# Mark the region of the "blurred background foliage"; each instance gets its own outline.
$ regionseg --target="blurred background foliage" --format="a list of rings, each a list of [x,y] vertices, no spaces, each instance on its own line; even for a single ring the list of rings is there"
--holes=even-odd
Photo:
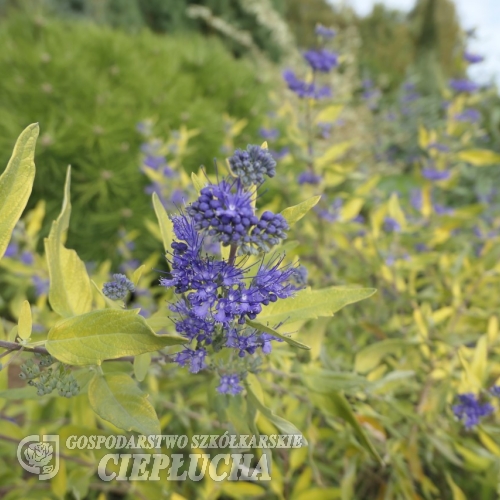
[[[129,230],[142,224],[150,205],[149,196],[144,193],[145,182],[139,170],[140,137],[136,130],[136,124],[146,117],[154,118],[158,130],[167,135],[182,126],[200,129],[184,159],[192,170],[219,154],[224,134],[224,114],[248,119],[246,141],[254,136],[266,106],[266,90],[251,62],[235,60],[217,39],[205,39],[200,35],[180,34],[174,37],[161,37],[145,30],[133,34],[85,22],[51,19],[38,15],[28,17],[15,13],[0,23],[0,43],[3,48],[0,55],[0,162],[7,163],[11,143],[22,124],[38,121],[44,131],[37,152],[40,168],[31,204],[45,198],[50,221],[59,209],[66,166],[72,163],[75,183],[75,226],[79,236],[68,240],[89,261],[112,255],[116,246],[117,228],[124,224]]]
[[[0,54],[0,160],[4,162],[19,129],[38,119],[44,132],[36,153],[42,168],[31,204],[45,198],[50,221],[59,206],[65,166],[72,162],[76,184],[74,203],[87,211],[76,210],[78,239],[71,234],[69,241],[87,261],[111,257],[117,241],[116,226],[131,230],[139,226],[149,202],[137,162],[140,139],[134,127],[144,118],[154,118],[157,132],[164,138],[183,125],[189,129],[199,128],[201,132],[192,139],[184,161],[192,171],[208,159],[220,155],[225,130],[224,116],[247,119],[237,144],[252,142],[269,109],[268,86],[279,79],[280,68],[296,61],[300,50],[314,44],[314,26],[319,23],[336,27],[340,33],[355,33],[356,46],[348,46],[360,79],[371,77],[384,92],[385,101],[396,102],[402,82],[410,76],[426,96],[431,115],[441,97],[439,85],[451,76],[459,77],[466,71],[461,59],[463,37],[451,0],[418,0],[409,16],[377,4],[369,16],[359,17],[348,7],[334,7],[325,0],[220,0],[123,0],[0,0],[0,38],[3,49]],[[494,96],[484,108],[489,134],[497,141],[500,118],[498,99]],[[138,255],[146,255],[148,243],[138,242]],[[347,63],[339,68],[340,75],[346,71]],[[95,233],[103,236],[96,242]]]

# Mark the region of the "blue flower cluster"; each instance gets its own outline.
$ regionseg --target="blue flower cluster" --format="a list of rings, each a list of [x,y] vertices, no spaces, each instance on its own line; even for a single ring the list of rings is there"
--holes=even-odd
[[[283,265],[283,256],[260,261],[257,269],[246,264],[248,257],[237,257],[242,254],[254,253],[255,248],[266,253],[282,239],[286,238],[287,223],[283,216],[267,211],[257,218],[251,200],[254,194],[253,187],[247,189],[242,179],[248,179],[248,168],[233,169],[233,173],[242,175],[232,180],[225,179],[216,184],[210,184],[202,189],[198,199],[186,207],[185,212],[171,217],[175,237],[168,258],[170,274],[159,281],[162,286],[173,288],[178,298],[170,307],[177,332],[188,340],[190,345],[176,355],[176,362],[181,366],[188,366],[191,373],[196,373],[208,366],[207,358],[210,349],[215,353],[226,347],[243,363],[246,356],[260,351],[265,354],[271,352],[272,341],[281,341],[270,334],[262,332],[248,325],[246,320],[255,320],[265,305],[290,297],[303,286],[295,267]],[[240,377],[244,372],[230,374],[226,365],[222,370],[218,392],[235,395],[241,392]],[[206,254],[204,240],[208,237],[215,238],[224,245],[232,245],[228,260]],[[305,273],[301,270],[300,277],[305,278]],[[259,152],[256,157],[264,157]]]
[[[121,274],[112,274],[113,281],[108,282],[104,283],[103,288],[103,294],[107,297],[113,300],[120,300],[124,299],[129,291],[132,292],[135,290],[135,286],[125,275]]]
[[[476,92],[479,88],[479,85],[472,81],[467,79],[451,79],[449,83],[450,87],[457,92],[472,93]]]
[[[317,50],[308,50],[303,54],[305,59],[311,68],[315,71],[327,73],[338,65],[338,55],[326,49],[319,49]]]
[[[283,77],[289,89],[295,93],[300,98],[305,98],[318,100],[331,97],[331,91],[329,87],[325,86],[319,86],[313,82],[309,83],[298,78],[292,70],[285,70],[283,73]]]
[[[493,406],[489,403],[481,403],[476,395],[472,393],[459,394],[458,397],[460,404],[452,406],[452,410],[456,418],[462,421],[466,429],[469,429],[479,424],[481,418],[490,415],[494,410]]]

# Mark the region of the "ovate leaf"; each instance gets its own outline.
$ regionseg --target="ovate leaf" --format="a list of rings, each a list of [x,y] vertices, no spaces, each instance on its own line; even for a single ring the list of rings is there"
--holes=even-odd
[[[331,316],[336,312],[345,306],[365,299],[373,295],[376,291],[375,289],[363,288],[330,287],[325,289],[313,290],[309,288],[299,291],[294,297],[282,300],[279,300],[264,307],[258,318],[260,323],[264,322],[271,325],[276,325],[284,321],[294,322],[298,320],[313,319],[325,316]]]
[[[34,155],[36,142],[39,132],[39,128],[38,124],[31,124],[21,134],[16,143],[10,160],[5,170],[0,177],[0,258],[3,256],[10,240],[12,232],[22,213],[27,203],[32,190],[35,173]]]
[[[111,373],[104,376],[97,373],[90,382],[88,394],[90,404],[95,413],[105,420],[126,431],[134,431],[146,435],[157,435],[161,433],[160,423],[153,407],[148,400],[148,395],[142,392],[130,376],[123,373]]]
[[[106,359],[112,359],[124,356],[135,356],[143,353],[156,351],[166,346],[183,344],[187,341],[181,337],[169,335],[156,335],[148,325],[143,317],[138,315],[136,311],[106,309],[94,311],[60,322],[49,331],[46,347],[50,354],[62,362],[73,365],[82,365],[99,364]]]
[[[88,312],[91,308],[92,298],[91,284],[84,264],[74,250],[65,248],[65,244],[71,211],[70,190],[70,180],[71,170],[68,166],[62,209],[58,218],[53,222],[49,237],[44,240],[50,280],[49,300],[53,310],[63,317],[69,317]]]
[[[165,251],[167,252],[171,251],[171,245],[174,237],[173,226],[172,222],[169,217],[163,205],[155,192],[152,196],[154,209],[158,220],[159,225]]]
[[[294,223],[301,219],[306,213],[318,203],[322,196],[314,196],[303,202],[297,205],[288,208],[282,211],[281,214],[287,221],[289,225]]]

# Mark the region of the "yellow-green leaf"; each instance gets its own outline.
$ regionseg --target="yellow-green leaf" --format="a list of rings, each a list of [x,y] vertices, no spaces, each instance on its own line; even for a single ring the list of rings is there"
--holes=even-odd
[[[467,500],[466,496],[465,495],[461,489],[456,485],[449,473],[446,473],[446,478],[452,492],[453,500]]]
[[[294,297],[274,302],[264,307],[261,313],[258,317],[259,322],[264,322],[273,325],[286,321],[291,323],[298,320],[313,319],[325,316],[331,316],[336,312],[345,306],[365,299],[373,295],[376,291],[375,289],[361,288],[333,287],[323,289],[313,290],[309,288],[299,291]]]
[[[157,435],[161,433],[160,423],[153,407],[148,399],[148,395],[142,392],[130,376],[123,373],[110,373],[105,376],[97,373],[90,383],[88,392],[89,402],[95,413],[105,420],[126,431],[134,431],[146,435]]]
[[[173,240],[174,233],[173,232],[173,224],[166,211],[163,205],[155,192],[152,196],[154,209],[158,220],[159,225],[165,251],[167,252],[171,251],[171,244]]]
[[[70,180],[71,170],[68,166],[62,209],[58,218],[53,222],[49,236],[44,241],[50,279],[49,298],[50,304],[54,311],[65,318],[85,313],[90,311],[92,302],[92,287],[85,266],[74,250],[68,249],[64,246],[68,230],[71,211],[70,190]]]
[[[318,113],[315,119],[315,123],[330,123],[335,122],[338,118],[343,109],[343,105],[330,105]]]
[[[38,124],[31,124],[20,135],[15,145],[12,155],[6,168],[0,177],[0,258],[3,256],[10,240],[13,229],[21,216],[31,194],[35,173],[34,154],[36,142],[39,132],[39,128]]]
[[[138,315],[136,311],[126,310],[106,309],[94,311],[60,322],[49,331],[46,347],[50,354],[62,362],[73,365],[82,365],[99,364],[106,359],[112,359],[124,356],[135,356],[143,353],[156,351],[166,346],[184,344],[187,340],[179,336],[167,335],[156,335],[142,316]]]
[[[322,168],[334,162],[340,158],[348,151],[351,146],[351,141],[346,141],[341,143],[335,144],[328,149],[322,156],[316,159],[316,165],[318,168]]]
[[[340,213],[341,219],[343,221],[347,221],[351,220],[356,217],[359,213],[365,201],[361,198],[352,198],[345,204],[343,206]]]
[[[22,305],[19,317],[18,324],[18,334],[21,339],[26,340],[30,338],[32,330],[32,317],[31,310],[29,302],[25,300]]]
[[[287,221],[289,225],[290,225],[298,221],[311,209],[318,203],[322,196],[314,196],[303,202],[297,205],[287,208],[280,213]]]
[[[479,167],[482,166],[486,166],[500,163],[500,154],[490,150],[476,149],[471,149],[462,151],[457,154],[458,159]]]

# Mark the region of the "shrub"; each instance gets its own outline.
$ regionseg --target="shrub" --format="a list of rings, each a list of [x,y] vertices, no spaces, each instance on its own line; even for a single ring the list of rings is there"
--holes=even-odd
[[[252,65],[246,61],[235,61],[218,40],[192,36],[160,37],[145,31],[132,35],[82,22],[64,22],[42,18],[30,19],[13,15],[0,26],[0,43],[3,48],[0,55],[0,103],[0,161],[7,162],[11,143],[20,129],[30,122],[39,121],[44,132],[37,152],[40,168],[30,206],[42,198],[48,201],[46,221],[50,221],[58,211],[66,166],[71,163],[74,171],[75,189],[74,197],[75,213],[74,227],[78,240],[70,233],[69,242],[88,260],[99,260],[105,257],[113,257],[118,227],[136,228],[151,204],[143,191],[146,182],[139,170],[139,147],[141,139],[135,128],[140,120],[151,116],[164,137],[184,124],[189,130],[199,126],[202,132],[192,140],[185,159],[192,168],[219,154],[224,134],[224,114],[248,118],[247,132],[249,138],[258,125],[266,102],[265,92]]]

